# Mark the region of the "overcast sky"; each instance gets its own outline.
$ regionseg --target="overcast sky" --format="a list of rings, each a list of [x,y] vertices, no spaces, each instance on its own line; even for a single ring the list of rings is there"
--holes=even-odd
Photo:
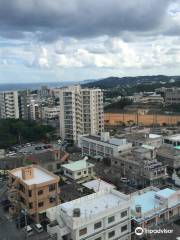
[[[17,82],[34,82],[74,80],[79,80],[99,78],[111,76],[127,76],[159,74],[174,75],[180,75],[180,0],[27,0],[0,0],[0,83]]]

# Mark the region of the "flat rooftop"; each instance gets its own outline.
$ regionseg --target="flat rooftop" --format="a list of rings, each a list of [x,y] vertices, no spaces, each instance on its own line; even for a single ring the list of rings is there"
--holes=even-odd
[[[175,134],[177,135],[172,135],[165,138],[166,139],[168,139],[174,141],[180,141],[180,134]]]
[[[89,167],[93,167],[95,165],[88,162],[85,160],[78,160],[80,161],[76,161],[72,163],[62,165],[63,167],[67,169],[72,171],[76,171],[85,169]]]
[[[150,190],[148,191],[139,195],[136,195],[132,196],[131,201],[131,206],[134,211],[137,205],[141,206],[142,213],[145,213],[154,209],[158,207],[159,207],[159,203],[156,199],[155,196],[157,195],[165,198],[169,198],[170,196],[176,192],[177,191],[168,188],[161,190],[158,191],[152,190]]]
[[[79,199],[69,202],[64,203],[60,205],[61,209],[66,212],[68,216],[72,217],[73,215],[73,211],[76,207],[80,209],[81,216],[82,218],[91,216],[102,213],[107,210],[110,209],[115,208],[117,207],[123,203],[127,202],[128,198],[127,196],[114,190],[110,190],[110,191],[102,193],[102,192],[95,193]]]
[[[83,184],[82,185],[86,187],[95,191],[96,192],[105,190],[117,188],[115,186],[104,181],[100,179],[95,179],[97,180],[94,180],[87,182]]]
[[[41,184],[55,179],[57,177],[55,176],[51,176],[53,175],[47,172],[48,171],[43,171],[43,169],[35,166],[33,166],[33,178],[26,180],[25,181],[22,177],[22,168],[18,168],[11,171],[11,173],[15,176],[19,178],[25,183],[28,185],[39,184]]]
[[[127,144],[127,142],[125,138],[118,138],[112,137],[107,140],[108,141],[103,141],[100,136],[96,135],[85,135],[87,136],[83,136],[83,137],[88,139],[97,141],[108,144],[116,146],[123,145],[123,144]]]

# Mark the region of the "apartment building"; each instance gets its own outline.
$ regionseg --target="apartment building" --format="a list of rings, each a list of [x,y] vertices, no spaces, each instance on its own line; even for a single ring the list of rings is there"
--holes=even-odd
[[[126,139],[114,138],[115,137],[112,138],[110,137],[109,132],[103,132],[102,131],[101,136],[97,135],[84,135],[80,136],[79,141],[79,147],[80,145],[82,151],[82,155],[85,155],[93,157],[97,157],[97,156],[101,157],[108,158],[119,155],[119,153],[130,149],[132,148],[132,143],[128,143]]]
[[[132,150],[121,154],[117,157],[111,159],[111,165],[114,169],[114,171],[119,173],[122,177],[127,177],[131,184],[138,186],[138,185],[142,186],[157,185],[161,184],[163,180],[167,178],[167,166],[160,162],[156,160],[156,151],[154,147],[148,145],[144,145],[141,147],[135,148]]]
[[[69,163],[62,165],[63,173],[64,171],[64,176],[65,176],[74,181],[83,182],[86,180],[89,180],[93,178],[95,174],[94,171],[94,164],[87,162],[87,160],[85,159],[77,161],[70,163]]]
[[[36,120],[40,119],[41,115],[40,107],[36,100],[35,99],[31,99],[29,105],[27,106],[28,108],[28,119]]]
[[[169,136],[165,137],[164,138],[164,142],[163,140],[164,144],[165,144],[169,146],[173,146],[178,148],[179,147],[180,149],[180,134],[176,134],[174,135]]]
[[[165,103],[168,105],[180,104],[180,88],[179,88],[173,87],[175,88],[169,88],[165,89],[164,94],[165,99]]]
[[[128,196],[113,189],[110,189],[106,191],[102,191],[95,193],[89,195],[69,202],[64,203],[56,207],[47,210],[47,216],[51,223],[48,225],[47,230],[49,234],[57,236],[57,239],[60,240],[66,239],[67,240],[79,240],[83,239],[92,240],[113,240],[117,239],[122,240],[131,240],[131,222],[130,203],[130,199]]]
[[[28,107],[30,100],[30,91],[28,90],[24,90],[22,91],[18,91],[18,97],[19,113],[19,118],[22,119],[27,120],[28,118]]]
[[[133,220],[135,227],[139,226],[143,228],[143,229],[147,228],[151,229],[159,224],[170,222],[179,219],[180,215],[180,190],[175,190],[168,188],[163,189],[161,190],[155,187],[151,186],[151,187],[146,188],[133,193],[129,195],[131,200],[131,212]]]
[[[104,128],[103,107],[103,92],[99,89],[83,89],[79,86],[70,86],[72,87],[63,88],[59,90],[60,104],[60,135],[63,139],[70,140],[77,143],[79,135],[86,134],[97,134],[102,132]]]
[[[45,120],[51,119],[55,119],[59,118],[60,112],[60,106],[55,106],[57,107],[46,107],[42,108],[42,119],[47,119]]]
[[[59,204],[60,203],[59,196],[60,191],[58,187],[59,177],[41,167],[37,165],[30,165],[30,166],[18,168],[9,171],[9,188],[8,195],[11,202],[11,206],[10,211],[13,214],[18,214],[22,209],[26,210],[28,215],[37,222],[40,222],[44,217],[46,213],[46,209],[50,208]]]
[[[0,118],[5,118],[3,119],[10,118],[14,118],[18,119],[19,117],[19,113],[18,96],[18,92],[16,91],[6,91],[4,92],[0,92]]]

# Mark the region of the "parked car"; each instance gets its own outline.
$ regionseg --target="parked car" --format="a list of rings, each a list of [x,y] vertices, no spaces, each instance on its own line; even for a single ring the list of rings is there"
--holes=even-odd
[[[34,224],[33,227],[36,231],[36,232],[40,233],[44,231],[42,225],[40,224]]]
[[[123,178],[122,176],[120,181],[124,183],[129,183],[129,179],[124,177]]]
[[[34,234],[32,227],[29,225],[26,226],[26,228],[25,226],[23,230],[27,236],[30,236]]]

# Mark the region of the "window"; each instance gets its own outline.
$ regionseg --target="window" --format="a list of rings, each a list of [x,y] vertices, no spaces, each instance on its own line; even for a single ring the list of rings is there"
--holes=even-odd
[[[61,164],[58,163],[56,166],[58,170],[59,169],[61,168]]]
[[[32,209],[33,207],[33,203],[29,203],[29,209]]]
[[[29,197],[32,197],[32,190],[28,190]]]
[[[127,210],[122,212],[121,213],[121,218],[125,217],[126,215],[127,217]]]
[[[56,187],[55,184],[51,184],[50,186],[49,184],[49,190],[50,192],[55,190]]]
[[[94,240],[101,240],[101,237],[99,237]]]
[[[113,238],[111,237],[115,236],[115,231],[112,231],[108,233],[108,238]]]
[[[111,223],[115,221],[115,217],[113,216],[112,216],[108,218],[108,223]]]
[[[80,176],[81,174],[81,172],[78,172],[77,175]]]
[[[127,225],[125,225],[121,227],[121,232],[123,232],[127,230]]]
[[[43,207],[44,206],[44,202],[39,202],[38,205],[38,207]]]
[[[42,195],[43,194],[43,190],[39,190],[38,193],[38,195]]]
[[[85,174],[88,172],[84,171],[84,175]]]
[[[98,222],[94,224],[94,229],[98,229],[99,228],[103,225],[102,224],[101,222]]]
[[[87,228],[84,228],[79,231],[79,236],[85,235],[87,232]]]

